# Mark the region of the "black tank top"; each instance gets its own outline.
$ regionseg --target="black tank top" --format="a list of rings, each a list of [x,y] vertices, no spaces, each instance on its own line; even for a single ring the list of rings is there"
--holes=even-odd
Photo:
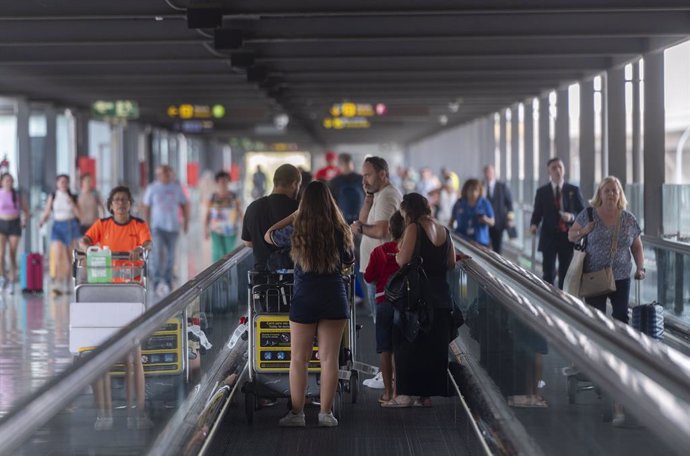
[[[420,238],[421,242],[420,249],[420,255],[423,260],[423,267],[428,277],[441,277],[445,280],[447,269],[447,263],[448,253],[447,253],[449,238],[447,233],[445,242],[439,246],[435,246],[429,238],[424,227],[420,224],[418,224],[418,229],[422,230]]]

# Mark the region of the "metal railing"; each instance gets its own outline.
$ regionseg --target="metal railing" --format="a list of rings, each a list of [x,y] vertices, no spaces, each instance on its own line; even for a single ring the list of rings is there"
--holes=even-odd
[[[30,439],[41,427],[58,414],[90,384],[110,369],[114,360],[123,358],[171,318],[183,312],[189,303],[200,296],[204,291],[250,254],[252,249],[241,247],[230,253],[227,257],[208,268],[160,301],[135,320],[108,339],[80,363],[73,366],[45,384],[29,397],[17,403],[13,408],[0,422],[0,454],[11,454],[23,443]]]

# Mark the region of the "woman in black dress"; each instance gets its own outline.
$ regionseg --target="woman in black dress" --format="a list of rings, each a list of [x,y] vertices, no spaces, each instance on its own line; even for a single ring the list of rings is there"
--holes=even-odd
[[[397,396],[390,401],[383,403],[383,407],[431,406],[430,396],[447,396],[448,345],[451,337],[452,320],[451,316],[452,302],[446,276],[447,271],[453,268],[455,263],[455,253],[452,240],[446,228],[431,217],[431,209],[426,198],[416,192],[404,195],[400,210],[407,224],[402,242],[396,260],[400,266],[407,264],[413,258],[417,241],[421,242],[419,251],[428,280],[422,292],[427,308],[425,312],[430,320],[424,324],[415,337],[410,340],[410,335],[401,330],[401,325],[397,324],[394,330],[393,341],[395,359]]]
[[[339,423],[332,413],[332,406],[338,382],[338,358],[343,331],[349,314],[346,286],[342,276],[343,267],[354,262],[352,233],[330,192],[329,188],[323,182],[313,181],[306,187],[297,211],[271,227],[265,235],[265,241],[280,247],[291,245],[290,255],[295,264],[293,290],[289,315],[291,339],[291,358],[289,376],[292,410],[280,420],[280,426],[301,427],[305,425],[304,408],[308,364],[311,358],[314,336],[318,336],[321,369],[320,384],[321,411],[318,418],[319,426],[332,427]]]

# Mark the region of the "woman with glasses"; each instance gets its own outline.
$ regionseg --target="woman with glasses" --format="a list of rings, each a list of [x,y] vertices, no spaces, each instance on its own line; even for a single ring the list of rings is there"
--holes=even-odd
[[[107,247],[114,252],[129,252],[131,261],[139,261],[145,251],[150,250],[152,243],[150,231],[147,224],[143,220],[131,215],[131,210],[133,199],[129,188],[125,186],[119,186],[112,189],[108,197],[106,205],[112,216],[97,220],[89,229],[81,241],[81,247],[86,250],[89,246],[96,245]],[[127,425],[129,429],[148,429],[154,425],[144,412],[145,402],[145,382],[141,348],[139,347],[128,354],[126,361],[126,376],[128,384],[127,391],[128,412]],[[113,425],[111,390],[109,373],[94,384],[94,391],[98,412],[94,428],[99,431],[112,429]],[[133,401],[132,392],[136,391],[136,416],[131,416]]]

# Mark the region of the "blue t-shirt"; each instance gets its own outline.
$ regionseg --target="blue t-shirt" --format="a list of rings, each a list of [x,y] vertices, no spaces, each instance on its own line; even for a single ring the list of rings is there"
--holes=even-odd
[[[455,233],[484,245],[488,246],[490,241],[489,234],[489,226],[479,222],[479,215],[485,215],[490,218],[494,218],[494,212],[490,202],[485,197],[480,197],[474,207],[471,207],[466,199],[462,198],[457,201],[453,207],[452,213],[453,219],[456,224],[455,229]]]
[[[156,181],[147,187],[143,199],[143,203],[150,208],[150,226],[151,230],[158,229],[170,232],[178,232],[180,228],[179,210],[181,205],[187,204],[187,199],[182,189],[181,185],[177,182],[172,182],[165,184]]]

